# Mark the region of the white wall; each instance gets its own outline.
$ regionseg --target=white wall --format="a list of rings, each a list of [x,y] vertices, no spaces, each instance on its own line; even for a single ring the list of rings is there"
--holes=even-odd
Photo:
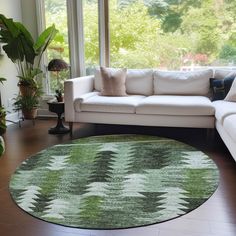
[[[36,39],[38,34],[37,25],[36,9],[36,5],[35,0],[21,0],[22,16],[22,21],[24,25],[31,33],[34,39]]]
[[[22,22],[25,26],[31,33],[34,39],[37,37],[37,28],[36,9],[35,0],[0,0],[0,13],[5,15],[7,17],[12,18],[16,21]],[[12,103],[14,102],[13,98],[15,98],[19,91],[17,86],[18,80],[17,76],[17,72],[14,64],[10,61],[4,52],[4,56],[0,56],[0,77],[3,77],[7,79],[2,86],[0,84],[0,89],[1,93],[2,103],[8,112],[8,117],[14,119],[15,119]]]
[[[4,85],[0,85],[2,103],[9,112],[13,112],[12,107],[12,98],[14,98],[18,92],[17,81],[18,83],[17,72],[15,66],[8,58],[4,52],[4,56],[0,56],[0,77],[4,77],[8,80],[4,82]],[[22,21],[21,2],[21,0],[0,0],[0,13],[5,15],[7,17],[12,18],[17,21]]]

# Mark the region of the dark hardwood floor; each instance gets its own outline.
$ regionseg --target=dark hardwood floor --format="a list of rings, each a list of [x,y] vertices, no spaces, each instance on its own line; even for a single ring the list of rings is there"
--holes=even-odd
[[[89,230],[77,229],[55,225],[35,218],[29,215],[17,207],[11,198],[8,189],[9,180],[12,174],[22,161],[39,151],[55,144],[66,142],[70,140],[69,134],[63,135],[49,135],[47,130],[55,124],[56,120],[36,120],[34,127],[30,121],[24,121],[20,129],[16,124],[9,127],[4,137],[6,142],[6,153],[0,159],[0,236],[50,236],[95,235],[122,235],[137,236],[141,235],[150,236],[229,236],[236,236],[236,163],[231,156],[216,132],[214,138],[209,139],[206,135],[206,130],[202,129],[188,129],[122,126],[90,125],[75,125],[73,139],[92,135],[96,135],[120,133],[130,133],[145,134],[163,136],[179,140],[189,144],[201,150],[210,156],[215,162],[219,168],[220,172],[220,183],[217,190],[210,199],[201,206],[190,213],[171,221],[151,226],[124,230]]]

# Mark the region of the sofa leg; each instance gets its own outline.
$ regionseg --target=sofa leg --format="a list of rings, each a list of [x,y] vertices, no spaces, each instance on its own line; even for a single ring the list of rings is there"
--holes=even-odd
[[[69,122],[70,136],[72,139],[73,135],[73,122]]]

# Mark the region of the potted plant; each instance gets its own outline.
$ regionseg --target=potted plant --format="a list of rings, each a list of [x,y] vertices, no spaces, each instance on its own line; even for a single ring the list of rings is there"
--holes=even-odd
[[[11,60],[16,66],[18,73],[19,82],[18,85],[20,87],[21,95],[23,96],[34,95],[35,91],[38,87],[36,79],[38,74],[42,73],[40,67],[40,63],[44,52],[55,36],[58,31],[55,27],[55,25],[53,25],[44,30],[34,42],[33,38],[29,31],[25,28],[23,24],[14,21],[10,18],[6,18],[4,15],[0,14],[0,26],[1,24],[0,33],[0,42],[4,43],[3,49]]]
[[[64,98],[63,94],[63,90],[61,89],[56,89],[55,92],[55,96],[57,100],[57,102],[63,102]]]
[[[4,134],[6,131],[6,112],[3,106],[0,106],[0,135]]]
[[[3,106],[2,107],[1,98],[1,93],[0,96],[0,135],[4,134],[6,130],[6,112]],[[4,78],[0,78],[0,83],[3,84],[3,81],[7,80]]]
[[[35,119],[35,118],[37,114],[37,109],[39,105],[39,95],[38,97],[36,93],[35,95],[24,95],[26,96],[18,95],[15,99],[14,105],[15,109],[13,110],[18,111],[20,111],[21,109],[24,119]]]

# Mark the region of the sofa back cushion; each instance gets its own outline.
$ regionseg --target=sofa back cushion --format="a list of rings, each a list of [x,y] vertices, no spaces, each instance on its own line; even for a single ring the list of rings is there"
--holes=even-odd
[[[213,101],[220,100],[224,99],[230,90],[231,87],[233,82],[235,79],[236,75],[236,71],[217,70],[215,72],[215,78],[211,78],[210,81],[210,86],[212,90],[212,99]]]
[[[154,94],[159,95],[157,94],[164,95],[199,95],[208,96],[209,94],[209,90],[210,86],[209,79],[214,76],[213,75],[213,70],[211,69],[206,69],[208,70],[188,71],[155,71],[154,74]]]
[[[219,79],[224,79],[226,77],[236,77],[236,70],[230,70],[216,69],[214,73],[214,78]]]
[[[229,91],[224,100],[234,102],[236,102],[236,79],[234,79],[231,87]]]
[[[129,94],[145,95],[148,96],[153,94],[153,70],[151,69],[129,69],[127,70],[126,81],[126,93]],[[100,68],[97,68],[95,72],[95,90],[100,91],[101,91],[101,75]],[[110,70],[115,71],[119,70],[120,69],[114,68],[109,68]]]
[[[136,94],[150,96],[148,95],[153,95],[153,70],[151,69],[128,69],[127,73],[126,82],[126,92],[129,94]]]

